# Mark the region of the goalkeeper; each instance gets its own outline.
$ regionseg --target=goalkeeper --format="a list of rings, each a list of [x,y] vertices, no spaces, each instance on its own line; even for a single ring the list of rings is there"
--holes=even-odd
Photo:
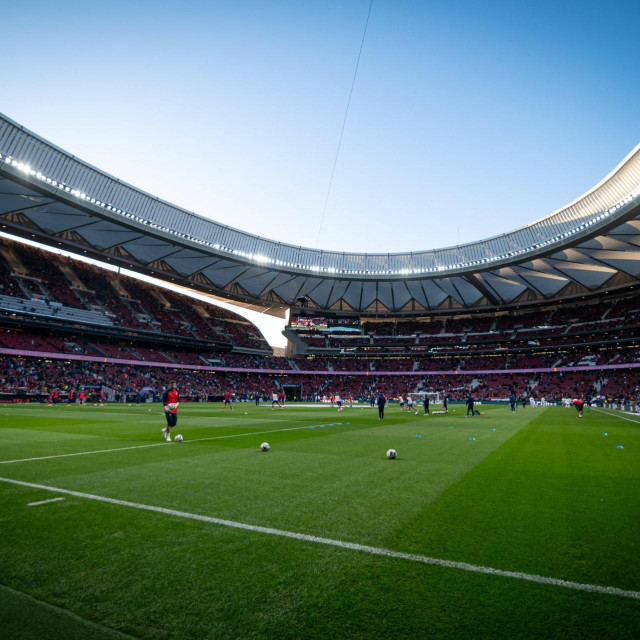
[[[165,415],[167,422],[167,427],[162,429],[162,434],[166,441],[170,443],[171,439],[170,433],[171,428],[177,425],[177,414],[180,398],[175,382],[171,382],[168,389],[166,389],[162,397]]]

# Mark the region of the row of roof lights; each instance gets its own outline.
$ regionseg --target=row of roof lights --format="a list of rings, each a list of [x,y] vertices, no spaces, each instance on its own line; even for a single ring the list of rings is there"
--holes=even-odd
[[[0,154],[0,160],[28,175],[44,182],[84,201],[155,229],[219,251],[229,253],[261,264],[300,269],[320,273],[354,275],[417,275],[425,273],[436,273],[489,264],[515,257],[550,245],[575,235],[608,217],[640,195],[640,186],[615,205],[576,227],[548,239],[527,247],[501,254],[470,261],[432,267],[410,268],[391,270],[369,270],[345,269],[315,265],[306,265],[278,260],[264,255],[247,252],[207,241],[142,218],[94,198],[61,182],[56,181],[33,169],[27,164],[18,161],[7,155]]]

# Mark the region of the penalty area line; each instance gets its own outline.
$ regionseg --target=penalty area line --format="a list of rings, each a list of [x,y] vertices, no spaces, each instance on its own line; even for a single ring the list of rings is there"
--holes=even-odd
[[[0,465],[63,458],[106,453],[164,446],[171,443],[164,442],[108,449],[69,453],[27,458],[0,461]],[[208,441],[268,434],[296,430],[309,429],[308,425],[303,427],[295,427],[253,432],[247,433],[208,437],[186,440],[179,444],[183,445]]]
[[[640,600],[640,591],[627,590],[619,588],[582,583],[521,572],[509,571],[473,564],[440,559],[417,554],[413,554],[295,532],[260,526],[165,508],[122,500],[44,485],[0,477],[0,482],[29,488],[57,493],[79,498],[177,517],[258,533],[287,538],[366,553],[374,555],[460,570],[468,572],[509,578],[546,585],[563,587],[571,590],[629,598]]]

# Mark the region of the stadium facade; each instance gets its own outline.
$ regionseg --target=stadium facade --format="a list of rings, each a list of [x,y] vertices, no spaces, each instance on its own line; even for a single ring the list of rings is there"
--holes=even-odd
[[[415,316],[487,311],[567,301],[633,287],[640,282],[640,144],[601,182],[565,207],[520,229],[473,243],[434,250],[405,253],[373,254],[323,251],[276,242],[231,228],[163,201],[92,166],[0,114],[0,226],[2,230],[198,290],[225,299],[231,299],[280,316],[291,307],[329,315],[392,316]]]

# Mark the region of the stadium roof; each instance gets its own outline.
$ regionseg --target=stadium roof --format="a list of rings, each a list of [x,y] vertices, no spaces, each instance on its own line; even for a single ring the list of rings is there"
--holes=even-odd
[[[640,284],[640,144],[597,186],[563,208],[520,229],[469,244],[420,252],[379,254],[333,252],[295,246],[266,239],[218,223],[164,201],[111,176],[64,151],[0,113],[0,229],[161,278],[280,315],[289,307],[305,306],[325,312],[372,314],[407,314],[489,309],[559,300]]]

